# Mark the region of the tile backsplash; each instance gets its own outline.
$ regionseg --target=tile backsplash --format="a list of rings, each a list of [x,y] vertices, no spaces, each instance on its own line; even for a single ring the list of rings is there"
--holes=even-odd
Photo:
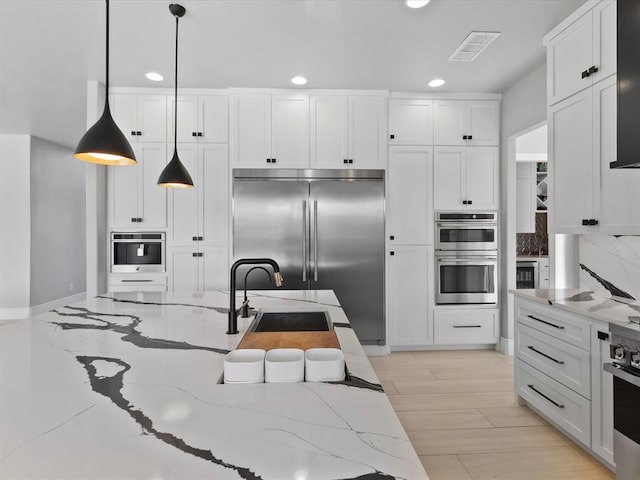
[[[516,233],[516,241],[517,255],[548,255],[547,214],[538,212],[535,215],[535,233]]]

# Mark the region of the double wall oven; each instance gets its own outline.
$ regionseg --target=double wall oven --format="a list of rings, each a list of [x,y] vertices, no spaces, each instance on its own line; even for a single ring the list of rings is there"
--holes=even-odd
[[[436,216],[436,304],[497,304],[498,299],[497,290],[498,265],[497,256],[497,240],[498,236],[497,213],[493,212],[461,213],[439,212]]]

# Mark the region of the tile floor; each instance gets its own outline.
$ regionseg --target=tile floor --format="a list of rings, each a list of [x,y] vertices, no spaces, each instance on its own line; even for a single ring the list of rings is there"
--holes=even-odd
[[[431,480],[614,480],[615,475],[526,407],[517,407],[513,390],[513,359],[491,350],[471,350],[465,351],[399,352],[383,357],[371,357],[370,360],[429,475]]]

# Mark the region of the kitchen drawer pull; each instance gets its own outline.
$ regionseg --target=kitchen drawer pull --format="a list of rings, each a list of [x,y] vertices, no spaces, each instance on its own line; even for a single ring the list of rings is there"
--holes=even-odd
[[[564,361],[558,360],[549,355],[544,353],[532,346],[528,346],[527,348],[540,355],[547,358],[560,365],[564,365],[565,363]]]
[[[453,325],[453,328],[482,328],[482,326],[480,325]]]
[[[565,406],[555,401],[543,393],[538,390],[534,385],[530,384],[526,385],[532,390],[545,399],[556,406],[557,407],[561,409],[565,408]]]
[[[154,280],[150,279],[122,279],[121,282],[124,283],[136,283],[151,282]]]
[[[534,315],[528,315],[527,317],[534,320],[553,327],[560,330],[564,330],[565,328],[564,326],[560,326],[546,321],[533,316]]]

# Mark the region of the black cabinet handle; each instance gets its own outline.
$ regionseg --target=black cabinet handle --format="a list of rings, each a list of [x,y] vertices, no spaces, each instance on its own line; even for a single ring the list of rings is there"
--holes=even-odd
[[[464,200],[462,201],[463,205],[467,205],[468,203],[468,201],[466,200]]]
[[[390,255],[393,256],[395,255],[395,252],[394,251],[390,251]]]
[[[131,222],[135,223],[136,221],[137,223],[137,219],[132,217],[131,220]]]
[[[544,320],[538,318],[532,315],[528,315],[527,317],[533,320],[537,321],[555,328],[560,330],[564,330],[565,328],[564,326],[560,326]]]
[[[131,135],[134,136],[136,136],[136,132],[135,131],[131,131]]]
[[[192,255],[193,257],[197,257],[198,255],[198,253],[197,252],[193,252]]]
[[[395,137],[394,133],[393,135],[392,133],[390,136],[390,139],[394,139]]]
[[[586,71],[581,72],[581,78],[583,79],[589,76],[588,70],[584,70]]]
[[[605,332],[598,331],[597,335],[599,340],[601,340],[605,341],[609,340],[609,334]]]
[[[271,163],[271,159],[269,158],[267,158],[266,161],[267,163]]]
[[[596,219],[589,219],[588,221],[588,225],[590,226],[594,226],[599,224],[599,221]]]
[[[393,236],[392,234],[389,238],[391,239],[389,240],[394,240],[395,238],[394,234]]]
[[[467,203],[469,205],[473,204],[472,203],[472,200],[468,200]]]
[[[353,159],[349,159],[348,163],[351,164],[353,164]]]
[[[197,136],[197,133],[196,132],[192,132],[192,136],[195,137]]]
[[[599,68],[594,65],[589,68],[587,72],[588,72],[589,76],[590,75],[597,72]]]
[[[560,365],[564,365],[565,363],[564,361],[558,360],[549,355],[544,353],[537,349],[533,346],[528,346],[527,348],[540,355]]]
[[[467,135],[463,135],[462,138],[463,140],[467,140],[468,138],[468,136]]]
[[[277,159],[275,158],[270,159],[272,160],[272,163],[276,163]]]
[[[470,140],[472,140],[473,136],[472,138],[472,135],[469,135],[467,139]]]
[[[197,136],[200,137],[204,136],[203,135],[203,133],[201,132],[197,132]]]
[[[197,241],[198,237],[194,236],[192,237],[192,241]]]
[[[142,221],[143,223],[143,218],[138,217],[137,220],[137,222],[141,223]]]
[[[582,225],[584,226],[588,226],[589,224],[589,220],[587,219],[582,219]]]
[[[343,162],[344,164],[348,164],[348,159],[344,159]]]
[[[142,132],[140,131],[136,131],[136,135],[139,136],[143,135],[142,134]]]
[[[482,328],[482,326],[480,325],[453,325],[453,328],[458,328],[456,329],[463,328]]]
[[[528,383],[528,387],[542,397],[553,404],[557,407],[561,409],[565,408],[565,406],[553,400],[549,397],[538,390],[534,385]]]
[[[203,241],[203,236],[199,236],[198,239],[198,241]]]

